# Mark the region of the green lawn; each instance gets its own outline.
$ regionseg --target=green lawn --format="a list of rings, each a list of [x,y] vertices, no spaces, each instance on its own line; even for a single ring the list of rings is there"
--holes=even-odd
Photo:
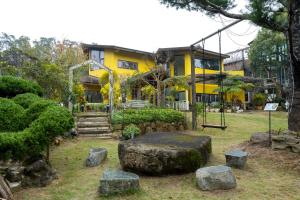
[[[53,149],[51,161],[54,167],[59,172],[59,179],[55,180],[52,184],[44,188],[40,188],[26,189],[16,193],[17,199],[26,199],[31,200],[38,199],[65,200],[76,199],[80,200],[91,199],[126,199],[130,200],[171,199],[185,200],[212,199],[285,199],[300,199],[300,176],[297,172],[280,167],[272,161],[257,157],[248,159],[248,164],[245,170],[240,170],[234,169],[234,173],[237,179],[237,189],[226,191],[204,192],[197,189],[195,182],[195,174],[176,175],[161,177],[153,177],[141,176],[140,182],[141,186],[141,191],[136,194],[131,195],[117,196],[107,198],[99,196],[97,192],[100,177],[104,169],[109,168],[120,168],[117,153],[118,140],[84,139],[77,139],[64,142],[63,144]],[[267,113],[259,112],[252,113],[230,114],[226,114],[226,118],[228,126],[226,131],[211,129],[195,132],[192,134],[205,135],[210,135],[213,139],[213,152],[210,161],[207,165],[213,165],[224,164],[225,159],[223,153],[234,145],[238,144],[249,139],[251,134],[258,131],[264,131],[268,129],[268,117]],[[93,168],[88,168],[84,167],[84,162],[90,147],[104,147],[108,149],[108,159],[101,166]],[[287,113],[273,113],[273,129],[287,129]],[[219,121],[219,115],[216,113],[209,113],[209,120],[211,123]]]

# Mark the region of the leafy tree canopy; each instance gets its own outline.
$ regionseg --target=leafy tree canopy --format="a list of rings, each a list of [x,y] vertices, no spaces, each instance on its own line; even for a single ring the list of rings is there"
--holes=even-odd
[[[253,0],[249,1],[229,0],[160,0],[161,3],[171,7],[175,7],[178,9],[184,9],[204,12],[205,13],[211,16],[213,16],[217,14],[221,14],[227,17],[237,19],[245,19],[250,20],[256,24],[263,27],[270,29],[284,32],[283,31],[287,30],[288,24],[288,0]],[[234,12],[238,6],[245,4],[243,10],[236,13]]]

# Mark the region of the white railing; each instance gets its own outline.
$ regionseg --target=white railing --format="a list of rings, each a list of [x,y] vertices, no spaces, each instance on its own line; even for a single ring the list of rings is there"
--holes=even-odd
[[[167,102],[167,107],[174,108],[172,109],[183,111],[188,111],[189,109],[189,101],[183,100],[179,101],[171,102]]]

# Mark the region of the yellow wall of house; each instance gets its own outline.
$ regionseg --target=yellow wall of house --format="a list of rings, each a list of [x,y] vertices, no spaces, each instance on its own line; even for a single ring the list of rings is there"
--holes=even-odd
[[[105,49],[104,52],[104,65],[108,67],[114,71],[116,71],[119,76],[129,77],[133,75],[138,72],[142,72],[141,73],[149,71],[155,64],[153,58],[144,55],[127,52],[117,52],[110,49]],[[136,62],[138,65],[138,70],[124,69],[118,67],[118,62],[119,60],[123,60],[127,61]],[[105,70],[100,69],[98,70],[90,70],[89,73],[90,75],[95,76],[100,78],[105,72]]]

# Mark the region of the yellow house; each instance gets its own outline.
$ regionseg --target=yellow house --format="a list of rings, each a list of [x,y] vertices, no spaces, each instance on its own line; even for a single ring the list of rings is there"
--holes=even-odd
[[[85,51],[89,56],[90,59],[93,59],[115,71],[121,79],[125,79],[139,72],[144,73],[150,71],[155,65],[155,56],[153,53],[126,48],[108,45],[104,45],[82,44]],[[220,54],[215,52],[205,50],[203,55],[203,51],[197,48],[194,54],[194,62],[197,81],[196,86],[196,100],[200,102],[204,95],[210,103],[219,100],[218,92],[214,91],[219,87],[216,83],[207,81],[204,88],[203,85],[203,74],[210,75],[215,75],[219,74],[219,62]],[[191,62],[192,60],[190,52],[190,47],[176,47],[172,48],[160,48],[156,53],[168,55],[168,61],[166,67],[170,77],[179,75],[190,76],[191,74]],[[101,97],[98,79],[106,72],[91,65],[89,72],[89,77],[82,81],[85,88],[87,100],[90,102],[102,102],[103,98]],[[178,91],[177,100],[186,102],[187,108],[191,100],[191,88],[184,91]],[[132,91],[128,99],[141,99],[140,91]],[[227,74],[244,76],[243,70],[231,71]],[[228,55],[221,54],[222,62],[222,70],[224,73],[223,59],[228,58]],[[236,94],[243,103],[244,101],[244,93]],[[205,96],[203,93],[203,88],[205,91]]]

